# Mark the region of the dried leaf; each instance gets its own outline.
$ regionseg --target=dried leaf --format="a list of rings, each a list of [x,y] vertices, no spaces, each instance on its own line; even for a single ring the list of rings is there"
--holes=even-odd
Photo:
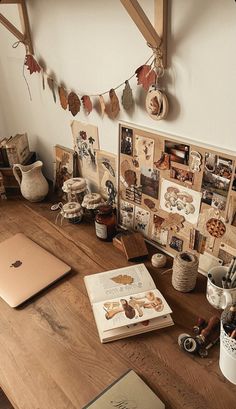
[[[61,105],[64,110],[66,110],[68,105],[68,96],[66,90],[61,86],[59,87],[58,88],[58,92],[60,100]]]
[[[130,86],[128,81],[125,81],[125,87],[123,91],[122,98],[122,104],[125,110],[130,110],[132,107],[134,103],[132,92],[132,90]]]
[[[137,78],[138,82],[137,80],[138,85],[142,85],[145,90],[148,90],[150,86],[156,83],[156,74],[154,70],[148,65],[142,65],[135,71]]]
[[[112,89],[109,91],[110,101],[108,112],[108,115],[113,119],[117,116],[120,110],[119,101],[114,89]]]
[[[70,94],[68,96],[68,100],[69,110],[72,114],[74,117],[80,110],[80,105],[81,105],[79,97],[74,92],[70,92]]]
[[[43,68],[41,72],[42,78],[42,85],[44,91],[45,89],[45,81],[44,72]]]
[[[26,65],[30,73],[31,74],[35,72],[40,72],[41,70],[41,68],[37,62],[31,54],[27,54],[25,58],[24,66],[25,65]]]
[[[105,102],[103,96],[101,95],[99,95],[99,99],[101,111],[102,118],[103,118],[106,110]]]
[[[52,78],[48,77],[47,79],[48,85],[51,91],[52,91],[54,101],[56,104],[56,95],[54,85],[54,80]]]
[[[82,100],[84,108],[88,115],[92,110],[93,108],[91,100],[89,96],[87,95],[83,95],[85,96],[82,96],[81,100]]]

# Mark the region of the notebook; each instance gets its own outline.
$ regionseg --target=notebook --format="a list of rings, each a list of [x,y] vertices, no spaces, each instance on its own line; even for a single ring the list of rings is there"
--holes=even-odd
[[[0,243],[0,297],[8,303],[12,307],[17,307],[37,293],[56,281],[70,271],[71,268],[66,264],[21,233],[19,233],[14,236]]]

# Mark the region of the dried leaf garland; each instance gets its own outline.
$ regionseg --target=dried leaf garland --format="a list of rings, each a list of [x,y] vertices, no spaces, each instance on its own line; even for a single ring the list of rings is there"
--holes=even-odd
[[[26,65],[28,70],[29,70],[30,74],[34,73],[35,72],[40,72],[41,70],[41,68],[37,62],[31,54],[27,54],[25,58],[24,66],[25,65]]]
[[[101,112],[102,117],[103,119],[106,109],[106,107],[104,99],[102,95],[99,95],[99,100]]]
[[[156,83],[156,74],[154,70],[152,69],[150,65],[143,65],[139,67],[135,72],[138,82],[137,80],[138,85],[142,85],[145,90],[148,90],[150,86]]]
[[[74,116],[80,111],[80,107],[81,105],[79,97],[74,92],[70,92],[70,94],[68,96],[68,100],[69,110],[72,114]]]
[[[108,111],[109,116],[113,119],[117,116],[120,110],[119,101],[114,89],[111,89],[109,92],[110,101],[109,108],[109,113]]]
[[[56,102],[56,96],[54,84],[54,80],[52,78],[48,77],[47,80],[48,85],[52,93],[55,104]]]
[[[91,112],[93,108],[91,100],[89,96],[87,95],[83,95],[85,96],[82,96],[81,100],[82,100],[84,108],[87,114],[91,114],[89,113]]]
[[[125,110],[127,110],[127,111],[131,109],[134,103],[134,101],[131,87],[130,86],[128,81],[125,81],[125,87],[123,91],[122,98],[121,97],[122,104]]]
[[[67,109],[68,103],[68,96],[66,91],[61,85],[59,88],[58,86],[58,91],[61,107],[65,110]]]

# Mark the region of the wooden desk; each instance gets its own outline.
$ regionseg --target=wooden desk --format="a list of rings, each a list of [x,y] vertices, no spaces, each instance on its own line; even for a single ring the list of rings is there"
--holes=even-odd
[[[236,387],[227,381],[221,373],[218,365],[219,347],[215,347],[211,350],[207,359],[189,355],[181,351],[177,344],[177,337],[181,332],[190,332],[198,314],[208,318],[216,312],[205,299],[205,277],[199,275],[196,288],[192,293],[184,294],[175,291],[171,285],[171,273],[162,274],[151,267],[150,260],[146,263],[158,287],[172,307],[175,326],[169,328],[102,345],[98,337],[95,323],[83,280],[84,275],[120,267],[127,265],[125,258],[112,244],[99,241],[95,236],[93,226],[88,224],[72,225],[65,221],[62,227],[55,226],[55,213],[51,212],[47,203],[31,205],[25,202],[1,201],[0,206],[0,242],[20,231],[25,234],[72,266],[73,273],[16,310],[10,308],[5,302],[0,300],[0,386],[16,409],[79,409],[129,368],[133,368],[144,379],[163,401],[167,408],[180,409],[230,409],[235,407]]]

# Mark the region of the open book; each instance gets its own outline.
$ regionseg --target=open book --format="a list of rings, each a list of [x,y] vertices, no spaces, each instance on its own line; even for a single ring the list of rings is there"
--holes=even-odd
[[[173,325],[172,319],[170,315],[172,311],[163,296],[157,289],[151,276],[144,264],[138,264],[136,265],[127,267],[90,275],[84,277],[86,287],[92,307],[100,339],[103,343],[130,336]]]
[[[149,387],[132,369],[127,372],[109,386],[104,391],[88,404],[82,409],[85,409],[131,409],[165,409],[165,405]]]

